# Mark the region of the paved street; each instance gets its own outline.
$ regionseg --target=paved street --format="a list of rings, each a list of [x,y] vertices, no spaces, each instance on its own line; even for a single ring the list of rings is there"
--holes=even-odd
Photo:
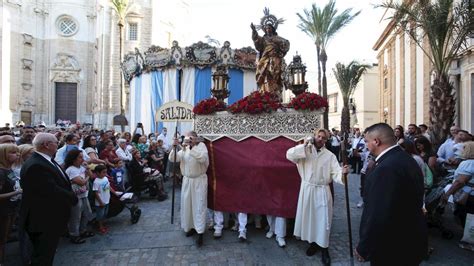
[[[225,230],[222,239],[214,240],[210,231],[205,234],[203,248],[196,248],[193,238],[186,238],[179,225],[179,191],[178,189],[176,206],[177,212],[174,224],[170,224],[171,200],[162,202],[146,199],[138,203],[143,212],[140,220],[136,225],[131,225],[129,212],[125,210],[116,217],[109,220],[110,232],[107,236],[97,235],[87,240],[86,244],[78,245],[72,244],[65,239],[61,241],[55,260],[55,265],[236,265],[320,265],[320,252],[313,257],[308,257],[304,254],[308,244],[293,238],[289,227],[287,241],[287,247],[283,249],[278,247],[274,239],[266,239],[264,229],[256,230],[253,225],[249,224],[248,240],[245,244],[238,241],[236,232]],[[434,252],[430,258],[424,265],[474,265],[474,253],[458,248],[457,244],[462,234],[461,228],[454,223],[451,215],[445,215],[449,228],[454,229],[455,235],[452,240],[442,239],[439,233],[435,230],[430,231],[430,245],[434,248]],[[351,265],[348,252],[348,245],[347,227],[343,186],[335,185],[336,197],[330,248],[333,265]],[[351,209],[353,229],[354,245],[357,241],[361,210],[356,207],[358,200],[358,187],[359,177],[351,174],[350,187]],[[7,245],[7,265],[19,265],[18,242],[14,242]],[[400,255],[403,256],[403,247],[400,247]]]

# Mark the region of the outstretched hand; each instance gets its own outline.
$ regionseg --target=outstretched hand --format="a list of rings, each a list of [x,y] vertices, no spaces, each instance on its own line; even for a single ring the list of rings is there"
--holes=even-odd
[[[250,26],[253,31],[256,31],[256,28],[254,24],[252,22]]]

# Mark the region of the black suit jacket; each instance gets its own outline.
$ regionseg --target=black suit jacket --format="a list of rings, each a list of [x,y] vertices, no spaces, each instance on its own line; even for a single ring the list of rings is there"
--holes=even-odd
[[[426,222],[422,211],[424,191],[424,184],[422,172],[415,160],[399,147],[395,147],[379,158],[373,170],[366,177],[364,193],[364,209],[362,215],[360,227],[360,240],[357,250],[360,255],[374,264],[389,265],[418,265],[427,253],[427,231]]]
[[[21,177],[21,185],[23,190],[21,210],[20,211],[20,225],[29,232],[54,232],[63,233],[67,225],[69,219],[71,207],[77,203],[77,198],[71,188],[71,184],[68,177],[63,170],[65,177],[62,175],[60,170],[45,158],[36,152],[23,164],[20,175]]]

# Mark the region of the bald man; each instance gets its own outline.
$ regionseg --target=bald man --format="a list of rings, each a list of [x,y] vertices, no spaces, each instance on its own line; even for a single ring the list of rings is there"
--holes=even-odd
[[[359,261],[370,261],[372,265],[418,265],[427,253],[427,233],[426,222],[422,210],[423,205],[424,185],[423,176],[421,170],[411,155],[403,151],[397,144],[393,129],[385,123],[381,123],[373,125],[366,129],[365,134],[366,143],[369,150],[375,157],[375,166],[366,178],[363,197],[364,201],[364,207],[359,230],[359,243],[355,251],[356,256]]]
[[[21,170],[21,187],[23,188],[22,203],[20,211],[20,224],[24,230],[28,233],[33,246],[33,253],[31,261],[31,265],[52,265],[57,246],[61,235],[65,233],[70,214],[71,207],[77,204],[78,200],[75,194],[72,190],[69,178],[59,165],[53,158],[57,150],[58,142],[54,134],[47,133],[38,133],[32,141],[35,151],[31,156],[24,164]]]

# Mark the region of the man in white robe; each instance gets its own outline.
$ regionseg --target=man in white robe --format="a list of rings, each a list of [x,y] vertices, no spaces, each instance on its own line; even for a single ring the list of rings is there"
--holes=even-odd
[[[306,252],[308,256],[314,255],[318,249],[322,248],[322,261],[324,265],[330,265],[330,257],[328,251],[330,231],[331,227],[333,212],[333,201],[329,185],[333,181],[343,184],[342,173],[348,173],[348,167],[341,168],[337,160],[336,156],[325,148],[325,144],[328,139],[329,135],[326,130],[322,129],[315,132],[314,138],[305,140],[305,143],[295,146],[287,151],[287,159],[297,164],[297,168],[302,180],[301,183],[294,229],[294,235],[302,240],[310,242],[310,246]]]
[[[208,180],[206,173],[209,163],[208,150],[204,143],[198,141],[197,133],[190,131],[187,135],[183,144],[183,149],[177,152],[176,161],[180,163],[180,167],[183,178],[181,193],[181,226],[186,233],[186,236],[192,236],[196,231],[198,235],[197,246],[202,246],[203,242],[203,235],[206,227]],[[169,155],[169,160],[174,163],[175,160],[174,149],[172,149]],[[180,145],[176,138],[172,146]]]

